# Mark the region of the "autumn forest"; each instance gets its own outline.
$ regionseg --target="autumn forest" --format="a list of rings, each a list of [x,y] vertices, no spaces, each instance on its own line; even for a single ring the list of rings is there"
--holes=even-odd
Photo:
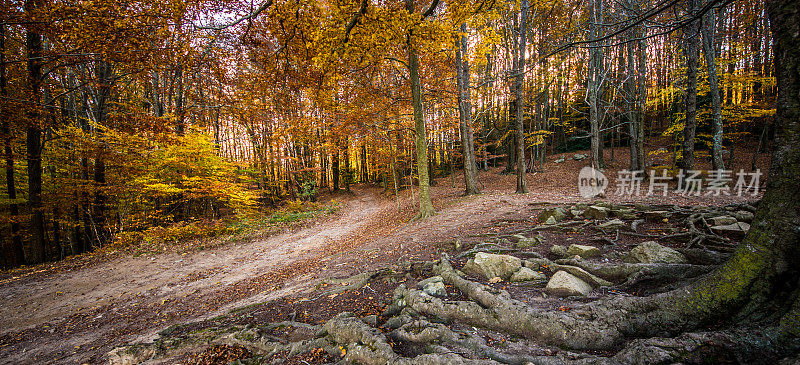
[[[150,360],[195,364],[260,363],[602,363],[711,362],[756,363],[797,356],[797,226],[798,131],[797,2],[790,0],[321,0],[188,0],[4,0],[0,12],[0,119],[4,175],[0,190],[0,293],[7,298],[0,314],[23,313],[0,336],[0,363],[137,363]],[[170,327],[152,344],[121,347],[147,332],[137,320],[150,331],[200,318],[201,322]],[[582,180],[586,167],[611,185],[587,195]],[[23,283],[54,285],[49,295],[23,291]],[[709,185],[692,193],[689,172]],[[242,306],[225,319],[202,317]],[[92,334],[85,344],[70,332]],[[87,278],[105,276],[108,280],[81,284]]]

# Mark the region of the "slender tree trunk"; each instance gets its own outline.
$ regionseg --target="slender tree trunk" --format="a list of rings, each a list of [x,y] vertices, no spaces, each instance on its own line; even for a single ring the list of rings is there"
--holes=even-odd
[[[683,30],[683,51],[686,62],[687,69],[686,73],[685,106],[685,120],[683,138],[681,163],[680,167],[685,170],[690,170],[694,169],[694,153],[695,135],[697,124],[697,67],[699,55],[700,31],[700,22],[697,20],[692,20]],[[698,0],[687,0],[687,4],[689,15],[693,16],[698,7]]]
[[[107,199],[105,190],[106,182],[105,148],[107,148],[103,130],[96,130],[97,136],[101,139],[100,148],[95,157],[94,181],[96,188],[92,218],[93,227],[92,228],[95,232],[96,241],[95,243],[96,247],[102,247],[107,244],[110,237],[107,231],[107,226],[106,209]],[[102,127],[106,122],[108,111],[108,100],[110,96],[112,77],[112,71],[110,63],[104,60],[96,61],[95,70],[99,85],[96,91],[95,99],[96,103],[95,116],[95,122]]]
[[[333,190],[338,192],[339,188],[340,182],[340,169],[339,156],[340,152],[337,145],[336,151],[332,155],[331,173],[332,177]]]
[[[27,84],[33,106],[29,115],[30,121],[26,131],[27,159],[29,202],[32,216],[31,221],[31,232],[32,238],[30,256],[30,263],[42,263],[45,259],[46,241],[45,237],[44,218],[42,208],[42,172],[41,149],[42,137],[41,116],[38,110],[41,101],[42,65],[41,59],[43,46],[42,35],[29,27],[26,36],[27,60],[28,75]],[[40,5],[32,0],[26,0],[25,5],[25,11],[31,13]]]
[[[639,27],[640,31],[638,35],[640,39],[637,43],[637,55],[638,63],[636,105],[637,134],[636,145],[637,143],[636,151],[638,155],[637,160],[637,170],[644,170],[646,162],[644,144],[645,134],[644,130],[646,111],[647,91],[646,87],[647,75],[647,53],[644,27]],[[637,9],[642,10],[639,2],[637,2]]]
[[[702,35],[702,46],[708,72],[708,79],[710,90],[712,109],[712,164],[714,170],[720,170],[724,169],[724,165],[722,153],[723,126],[721,112],[721,100],[719,91],[717,70],[716,65],[716,49],[715,45],[716,25],[716,10],[712,9],[703,16]]]
[[[9,267],[14,267],[25,263],[24,253],[19,223],[19,211],[18,204],[14,201],[17,199],[16,192],[14,166],[14,158],[12,146],[12,137],[9,120],[9,112],[6,108],[6,102],[0,103],[0,119],[2,119],[2,136],[4,143],[4,151],[6,174],[6,184],[8,197],[10,201],[9,210],[11,221],[11,229],[10,246],[3,244],[6,255],[6,262]],[[0,24],[0,96],[7,97],[7,82],[5,52],[5,24]]]
[[[460,28],[461,33],[461,37],[457,40],[456,59],[458,94],[459,115],[462,149],[464,160],[465,195],[470,195],[479,193],[476,183],[476,166],[475,159],[474,142],[471,124],[470,81],[469,74],[470,70],[467,58],[467,31],[466,24],[462,24]]]
[[[601,92],[605,78],[603,60],[603,52],[602,48],[596,47],[589,51],[590,55],[588,75],[587,94],[587,99],[589,106],[590,140],[590,153],[593,167],[599,169],[603,167],[602,144],[602,134],[600,130],[601,120],[600,100],[602,96]],[[591,39],[599,37],[601,24],[603,20],[603,12],[602,0],[595,0],[592,2],[591,21],[589,28],[589,35]]]
[[[517,180],[516,193],[528,193],[526,181],[524,118],[524,103],[523,98],[524,90],[525,58],[526,44],[528,4],[528,0],[522,0],[520,12],[518,58],[517,67],[515,71],[515,81],[516,127]]]
[[[408,46],[409,68],[411,81],[413,113],[415,125],[415,141],[416,159],[419,182],[418,198],[419,202],[419,211],[418,218],[423,219],[433,215],[434,210],[430,196],[430,191],[428,165],[428,151],[425,121],[423,111],[419,73],[419,60],[415,49],[409,39]]]

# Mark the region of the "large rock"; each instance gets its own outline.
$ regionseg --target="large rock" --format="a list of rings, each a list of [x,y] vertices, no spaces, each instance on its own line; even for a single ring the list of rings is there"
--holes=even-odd
[[[602,229],[615,230],[625,228],[626,226],[625,222],[619,219],[614,219],[607,222],[601,224],[597,226]]]
[[[534,247],[539,245],[545,242],[545,238],[541,235],[537,235],[529,238],[521,235],[517,237],[518,239],[515,245],[516,248],[523,249]]]
[[[585,154],[575,154],[573,157],[574,160],[583,160],[587,158],[589,156]]]
[[[586,296],[591,292],[592,288],[591,286],[582,280],[564,271],[559,271],[554,274],[545,287],[545,292],[552,295],[564,297],[569,296]]]
[[[566,211],[562,208],[556,207],[554,208],[548,208],[543,210],[538,217],[539,222],[547,222],[551,216],[556,222],[560,222],[566,218]]]
[[[558,258],[564,258],[568,256],[567,251],[568,251],[567,247],[566,247],[562,245],[552,245],[550,249],[550,253],[554,256]]]
[[[715,226],[722,226],[734,224],[737,222],[737,219],[733,217],[729,216],[716,216],[718,217],[713,217],[709,219],[711,224]]]
[[[479,252],[464,265],[463,271],[470,274],[478,275],[482,275],[489,279],[497,277],[507,280],[517,271],[522,267],[521,260],[517,257],[506,255],[502,255]]]
[[[522,268],[512,275],[510,279],[511,282],[522,282],[538,280],[546,280],[546,275],[526,267],[522,267]]]
[[[747,223],[741,222],[737,222],[732,224],[726,225],[717,225],[711,227],[712,231],[719,234],[730,234],[745,235],[749,230],[751,226]]]
[[[667,211],[660,210],[656,210],[654,211],[645,211],[644,214],[646,220],[653,222],[659,222],[663,220],[663,219],[667,219],[671,216],[671,212]]]
[[[566,251],[567,256],[573,256],[577,255],[583,258],[589,258],[596,257],[600,256],[601,252],[597,247],[573,244],[572,243]]]
[[[607,208],[595,205],[592,205],[585,209],[583,214],[585,218],[594,219],[604,219],[608,218],[609,213],[609,209]]]
[[[742,210],[735,212],[734,217],[738,222],[752,223],[754,216],[755,215],[751,212],[743,210]]]
[[[628,256],[629,261],[641,263],[687,263],[687,260],[685,256],[676,250],[663,246],[654,241],[648,241],[640,244],[632,250]]]
[[[565,158],[561,157],[561,158],[555,160],[554,162],[557,163],[561,163],[565,162]]]
[[[422,290],[429,295],[439,297],[446,297],[447,295],[446,289],[444,283],[440,281],[436,282],[431,282],[424,286]]]

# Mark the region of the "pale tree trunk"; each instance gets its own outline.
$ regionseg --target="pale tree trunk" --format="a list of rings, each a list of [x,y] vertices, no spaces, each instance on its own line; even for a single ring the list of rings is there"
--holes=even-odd
[[[595,47],[590,50],[587,91],[587,99],[589,106],[590,138],[590,151],[592,167],[599,169],[603,167],[603,161],[601,141],[602,136],[600,131],[601,119],[600,100],[602,96],[601,91],[603,87],[604,76],[603,52],[601,47]],[[592,2],[591,19],[589,27],[589,38],[594,39],[598,38],[600,34],[600,24],[603,20],[602,9],[602,0],[595,0]]]
[[[694,153],[695,135],[697,124],[697,67],[699,55],[700,31],[700,22],[697,20],[692,20],[687,26],[683,28],[683,40],[682,49],[686,63],[687,71],[686,70],[685,107],[685,119],[682,149],[682,155],[680,167],[685,170],[689,170],[694,169]],[[693,17],[698,7],[698,0],[687,0],[688,15]]]
[[[517,48],[518,56],[517,66],[515,70],[515,94],[516,116],[515,120],[516,128],[517,182],[516,193],[528,193],[526,181],[524,118],[524,104],[523,100],[524,88],[525,59],[528,4],[527,0],[521,0],[519,31],[519,43]]]
[[[646,55],[644,35],[644,30],[643,26],[637,26],[628,33],[627,54],[627,79],[625,85],[626,95],[628,99],[629,131],[631,139],[630,144],[630,171],[644,171],[645,167],[644,148],[644,111],[646,99]],[[628,1],[627,7],[635,12],[628,17],[635,17],[641,10],[638,0]]]
[[[647,54],[644,28],[642,27],[639,34],[640,38],[637,43],[637,52],[638,66],[636,103],[637,137],[636,143],[637,161],[638,162],[637,169],[644,170],[646,162],[645,154],[644,141],[645,137],[644,130],[646,111],[647,92],[646,88],[647,74]]]
[[[466,24],[462,24],[460,30],[462,34],[457,40],[456,59],[459,114],[460,130],[464,163],[465,196],[479,193],[476,182],[476,169],[474,143],[471,121],[470,87],[469,64],[467,60],[467,47]]]
[[[703,17],[702,34],[702,46],[708,72],[708,79],[710,90],[712,109],[712,162],[714,170],[720,170],[724,169],[724,164],[722,154],[723,127],[721,113],[721,100],[719,91],[717,70],[716,67],[716,49],[715,45],[716,25],[716,14],[714,9],[710,9]]]
[[[425,119],[424,120],[419,71],[419,62],[417,54],[409,38],[407,45],[408,49],[409,67],[412,96],[413,116],[415,124],[415,144],[419,186],[418,196],[419,202],[419,208],[418,219],[424,219],[434,214],[434,210],[430,196],[430,187],[428,167],[428,145],[427,141]]]

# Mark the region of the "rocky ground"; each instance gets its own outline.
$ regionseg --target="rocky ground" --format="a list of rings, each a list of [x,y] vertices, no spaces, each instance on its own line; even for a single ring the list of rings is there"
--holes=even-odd
[[[440,356],[444,348],[464,359],[493,359],[506,363],[500,355],[545,356],[564,353],[560,348],[479,323],[449,319],[443,312],[428,313],[413,305],[423,298],[434,303],[478,303],[470,287],[487,288],[483,292],[506,296],[535,309],[570,314],[579,306],[612,298],[647,295],[668,289],[714,268],[737,243],[753,206],[759,197],[608,196],[598,202],[578,196],[576,174],[586,163],[570,154],[550,156],[545,171],[527,175],[531,194],[513,194],[515,176],[500,174],[501,166],[479,173],[482,195],[462,197],[461,174],[437,179],[432,191],[436,215],[424,221],[412,221],[415,199],[408,189],[396,197],[383,194],[379,187],[355,187],[353,192],[332,196],[343,205],[339,214],[300,230],[193,251],[135,256],[107,255],[73,258],[59,263],[0,274],[0,314],[5,319],[0,334],[0,363],[98,363],[123,359],[167,363],[226,363],[234,359],[304,364],[334,362],[342,358],[354,359],[364,340],[395,354],[383,353],[399,363],[420,355]],[[434,346],[399,336],[409,332],[409,317],[421,332],[432,325],[442,331]],[[621,148],[605,173],[612,178],[628,163]],[[663,251],[682,263],[634,263]],[[346,325],[363,332],[360,339],[335,337],[336,328]],[[613,351],[604,350],[579,356],[612,356],[626,344],[618,343]],[[506,271],[485,271],[497,257],[501,256]],[[738,165],[749,164],[750,156],[740,153]],[[114,350],[136,342],[134,349]],[[580,294],[563,296],[576,287]],[[453,340],[452,332],[466,337]],[[759,165],[766,170],[767,157]]]
[[[547,344],[548,336],[570,336],[556,328],[536,328],[535,324],[524,325],[524,312],[533,309],[558,313],[579,313],[586,303],[622,296],[646,296],[669,290],[708,272],[725,260],[750,223],[755,207],[747,203],[714,208],[692,208],[669,205],[624,205],[600,202],[551,207],[531,206],[532,219],[507,224],[482,240],[452,241],[437,260],[404,262],[340,279],[329,279],[320,283],[311,295],[293,296],[244,308],[213,319],[168,328],[153,342],[122,347],[110,352],[111,363],[124,364],[141,362],[215,364],[237,360],[242,363],[319,364],[344,361],[368,364],[399,363],[560,363],[565,361],[627,363],[632,359],[626,350],[630,343],[614,343],[616,350],[573,352]],[[530,338],[531,329],[548,335]],[[650,363],[655,358],[642,358],[641,363]]]

